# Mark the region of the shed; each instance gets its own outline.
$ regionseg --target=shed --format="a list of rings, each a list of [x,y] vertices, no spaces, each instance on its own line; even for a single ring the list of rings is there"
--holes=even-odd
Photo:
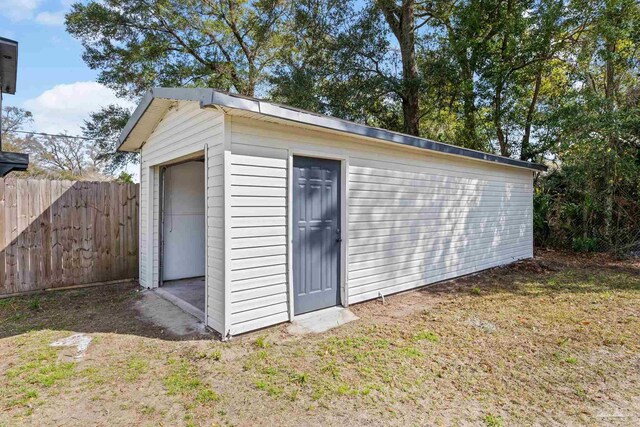
[[[269,102],[208,89],[184,88],[153,88],[144,97],[120,136],[120,151],[141,152],[140,223],[140,285],[158,289],[196,315],[224,338],[295,319],[303,313],[365,301],[533,257],[532,202],[534,172],[546,169],[541,165],[489,154],[372,127]]]

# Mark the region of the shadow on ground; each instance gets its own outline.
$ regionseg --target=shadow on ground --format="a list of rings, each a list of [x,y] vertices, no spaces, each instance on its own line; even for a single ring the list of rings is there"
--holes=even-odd
[[[126,334],[174,341],[189,340],[207,340],[216,338],[213,334],[206,332],[201,322],[151,291],[140,291],[136,283],[43,293],[28,296],[0,299],[0,339],[35,330],[60,330],[90,333],[105,333]],[[596,293],[619,290],[640,291],[640,261],[623,261],[601,254],[580,255],[543,251],[536,254],[536,259],[522,261],[509,266],[495,268],[476,274],[432,285],[419,290],[420,294],[445,295],[485,296],[495,293],[510,293],[522,296],[539,296],[543,294],[578,293]],[[356,310],[363,305],[376,304],[376,301],[353,306]],[[410,307],[398,307],[399,314]]]
[[[213,339],[212,334],[206,332],[202,323],[192,316],[150,291],[141,291],[136,283],[128,283],[89,288],[49,292],[20,297],[0,299],[0,339],[36,330],[61,330],[88,333],[107,333],[124,334],[169,340]]]
[[[494,268],[478,273],[428,286],[418,291],[427,294],[458,294],[479,296],[495,293],[511,293],[521,295],[532,295],[570,293],[598,293],[606,291],[627,290],[640,292],[640,259],[632,260],[623,260],[604,254],[580,254],[551,251],[538,251],[534,259],[524,260],[508,266]]]

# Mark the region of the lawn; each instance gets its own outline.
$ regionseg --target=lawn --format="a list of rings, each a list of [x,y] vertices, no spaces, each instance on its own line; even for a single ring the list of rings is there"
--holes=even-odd
[[[141,294],[130,285],[85,289],[0,300],[0,426],[31,425],[483,425],[640,425],[640,261],[618,261],[601,255],[579,256],[543,251],[537,259],[407,293],[350,307],[360,320],[323,334],[295,337],[287,334],[285,325],[238,337],[225,344],[199,333],[179,337],[156,325],[141,321],[134,307]],[[50,347],[50,343],[81,331],[94,337],[83,360],[74,360],[67,349]]]

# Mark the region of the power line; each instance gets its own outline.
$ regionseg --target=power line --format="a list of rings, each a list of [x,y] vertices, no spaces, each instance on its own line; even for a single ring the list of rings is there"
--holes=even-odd
[[[86,140],[94,140],[93,138],[89,138],[85,137],[69,135],[61,134],[53,134],[41,132],[35,132],[19,130],[12,130],[10,131],[6,131],[6,133],[19,133],[33,135],[46,136],[57,137],[70,138]]]

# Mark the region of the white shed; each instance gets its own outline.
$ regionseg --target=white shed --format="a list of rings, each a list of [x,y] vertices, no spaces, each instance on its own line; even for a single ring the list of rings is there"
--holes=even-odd
[[[140,227],[140,285],[164,292],[195,314],[224,338],[287,321],[301,314],[338,305],[343,306],[431,284],[533,256],[532,201],[534,172],[544,166],[440,143],[210,89],[158,88],[148,91],[121,135],[119,151],[141,151]]]

